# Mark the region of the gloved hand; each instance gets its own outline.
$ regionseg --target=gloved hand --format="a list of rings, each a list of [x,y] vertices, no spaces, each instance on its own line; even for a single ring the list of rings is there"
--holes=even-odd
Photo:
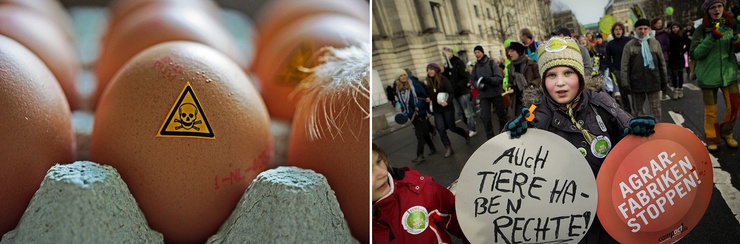
[[[631,119],[628,124],[628,127],[624,129],[624,134],[625,136],[630,134],[640,136],[647,137],[655,133],[654,129],[656,122],[655,118],[648,116],[639,116]]]
[[[730,40],[733,46],[740,46],[740,34],[734,33]]]
[[[724,35],[725,28],[723,27],[719,27],[719,25],[715,25],[712,29],[711,34],[713,38],[717,39],[721,39],[725,34]]]
[[[521,114],[508,123],[507,124],[506,129],[510,132],[510,136],[512,139],[522,137],[520,136],[527,132],[527,128],[531,128],[535,127],[535,123],[539,121],[539,118],[535,117],[533,113],[535,106],[529,108],[531,109],[523,108]],[[529,117],[532,120],[528,120]]]

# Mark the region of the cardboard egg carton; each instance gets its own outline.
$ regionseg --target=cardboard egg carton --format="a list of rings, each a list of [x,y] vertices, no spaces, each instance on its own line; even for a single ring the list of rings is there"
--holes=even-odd
[[[113,167],[86,161],[79,161],[72,164],[53,166],[48,172],[16,228],[3,236],[0,243],[164,243],[163,236],[148,226],[144,215],[121,177]],[[218,232],[208,239],[209,243],[359,243],[351,235],[334,193],[323,176],[313,171],[292,167],[279,167],[261,173],[244,193],[232,214],[222,225]]]

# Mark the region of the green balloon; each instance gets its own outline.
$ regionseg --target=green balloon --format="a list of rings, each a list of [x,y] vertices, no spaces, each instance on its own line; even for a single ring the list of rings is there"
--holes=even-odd
[[[667,7],[665,11],[668,16],[672,16],[674,11],[675,10],[671,7]]]
[[[504,43],[505,48],[506,47],[509,47],[511,42],[513,41],[510,39],[506,39]]]

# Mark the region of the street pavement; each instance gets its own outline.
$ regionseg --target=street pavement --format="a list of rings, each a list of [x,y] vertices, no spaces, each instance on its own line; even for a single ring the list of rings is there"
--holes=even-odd
[[[400,167],[407,166],[432,177],[437,182],[447,187],[456,180],[469,158],[477,148],[487,140],[480,118],[476,117],[478,134],[471,139],[469,144],[466,144],[464,138],[456,134],[448,132],[449,137],[455,154],[448,158],[444,158],[444,148],[438,135],[432,138],[438,152],[434,155],[427,155],[430,149],[425,146],[425,153],[426,161],[414,164],[411,160],[416,157],[416,141],[413,128],[409,123],[402,125],[392,124],[390,129],[373,133],[373,141],[385,150],[393,167]],[[714,181],[714,189],[710,203],[701,221],[689,234],[679,241],[679,243],[740,243],[737,238],[740,234],[740,181],[740,149],[730,149],[722,142],[719,146],[719,152],[713,153]],[[684,98],[679,100],[670,100],[661,102],[662,110],[662,118],[661,122],[681,125],[695,133],[699,138],[704,139],[703,125],[704,115],[701,93],[695,81],[688,81],[684,86]],[[723,97],[720,92],[718,96],[718,109],[720,120],[723,115],[725,107]],[[394,111],[382,108],[373,109],[373,113],[382,112],[391,115]],[[496,131],[500,131],[496,117],[494,112],[493,124]],[[740,140],[740,133],[736,128],[734,137]],[[457,125],[462,128],[467,127],[459,119]]]

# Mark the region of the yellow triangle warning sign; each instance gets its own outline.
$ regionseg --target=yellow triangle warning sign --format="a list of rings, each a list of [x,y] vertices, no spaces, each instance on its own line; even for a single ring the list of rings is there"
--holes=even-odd
[[[204,112],[189,82],[188,81],[182,91],[170,110],[170,112],[163,123],[156,137],[184,137],[210,139],[215,139],[215,136]]]

